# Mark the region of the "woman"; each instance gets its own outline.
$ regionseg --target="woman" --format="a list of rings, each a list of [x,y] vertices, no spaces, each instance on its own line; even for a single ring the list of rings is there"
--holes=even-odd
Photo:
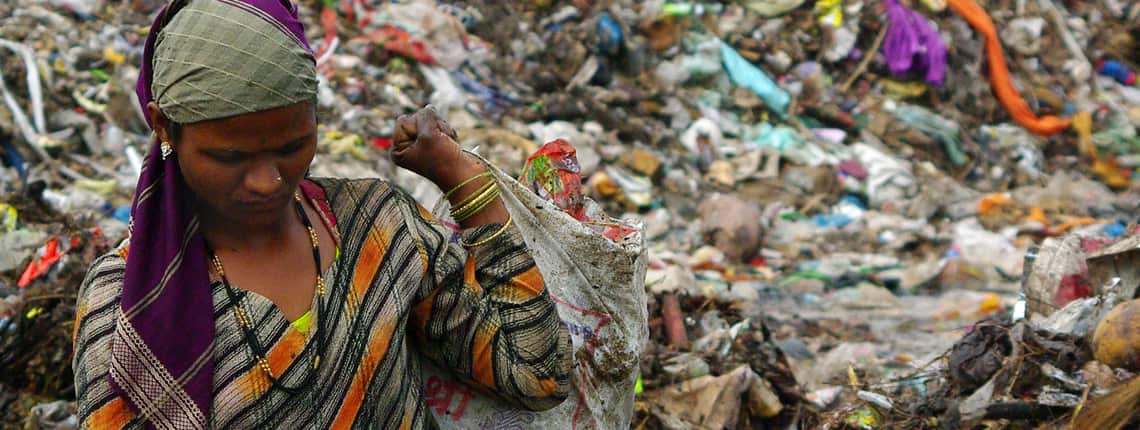
[[[191,0],[172,3],[157,18],[148,38],[138,85],[139,100],[157,137],[137,185],[129,246],[97,259],[80,290],[75,338],[76,391],[82,428],[430,428],[436,426],[422,399],[419,357],[426,357],[460,376],[481,391],[534,411],[556,407],[567,395],[571,364],[569,335],[559,320],[539,273],[498,197],[498,188],[478,161],[458,150],[452,130],[429,109],[398,119],[393,154],[396,163],[426,177],[445,190],[463,231],[456,237],[396,187],[379,180],[306,179],[306,172],[316,150],[316,70],[295,9],[285,0]]]

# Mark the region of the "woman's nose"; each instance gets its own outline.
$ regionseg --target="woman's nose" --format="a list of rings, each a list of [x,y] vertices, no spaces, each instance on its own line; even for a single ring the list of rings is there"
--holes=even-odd
[[[272,162],[267,161],[258,163],[246,174],[244,184],[247,189],[252,192],[261,195],[272,195],[278,193],[283,183],[281,173],[276,164]]]

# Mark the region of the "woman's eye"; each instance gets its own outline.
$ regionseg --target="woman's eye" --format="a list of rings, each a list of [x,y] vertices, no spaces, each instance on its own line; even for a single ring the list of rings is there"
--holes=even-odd
[[[241,161],[245,158],[242,154],[230,152],[224,152],[222,153],[212,153],[211,156],[213,158],[217,161],[224,163],[236,163]]]
[[[292,144],[285,147],[277,151],[280,155],[286,155],[291,154],[296,152],[302,148],[302,144],[298,143],[299,144]]]

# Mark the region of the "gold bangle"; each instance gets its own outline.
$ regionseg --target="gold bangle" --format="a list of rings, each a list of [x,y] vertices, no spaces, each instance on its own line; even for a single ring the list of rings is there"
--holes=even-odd
[[[458,222],[463,222],[485,209],[497,199],[500,194],[498,189],[496,188],[492,194],[486,199],[473,206],[466,212],[452,217]]]
[[[476,247],[484,245],[492,241],[500,236],[505,233],[511,224],[513,219],[508,213],[508,219],[496,233],[489,237],[478,241],[474,243],[468,243],[461,241],[461,244],[466,247]]]
[[[461,222],[483,210],[497,199],[500,194],[498,187],[494,187],[484,196],[480,196],[479,199],[464,207],[452,214],[452,216],[457,222]]]
[[[474,193],[459,204],[453,207],[451,211],[453,217],[468,210],[473,206],[486,199],[491,195],[498,191],[497,184],[491,181],[490,185],[484,186],[476,193]]]
[[[492,187],[485,190],[469,202],[452,210],[451,211],[451,218],[462,217],[466,214],[470,214],[474,208],[490,198],[494,198],[495,193],[498,192],[498,188]]]
[[[496,186],[495,181],[491,180],[485,183],[458,203],[453,206],[453,211],[457,210],[471,204],[481,196],[488,192],[491,188]]]
[[[485,177],[489,177],[492,173],[488,171],[472,177],[462,182],[461,183],[445,193],[442,197],[445,199],[449,198],[453,193],[461,188],[466,185],[480,178]]]

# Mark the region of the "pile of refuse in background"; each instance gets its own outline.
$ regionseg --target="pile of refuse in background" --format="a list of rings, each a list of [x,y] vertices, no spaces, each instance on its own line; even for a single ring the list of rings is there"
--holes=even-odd
[[[575,147],[584,191],[612,212],[643,221],[649,250],[650,344],[644,348],[633,429],[740,428],[1107,428],[1128,423],[1140,403],[1140,372],[1139,233],[1140,121],[1140,5],[1123,0],[1000,0],[979,7],[973,0],[755,0],[696,2],[609,0],[494,2],[304,0],[300,10],[318,58],[320,138],[313,176],[389,177],[425,202],[439,196],[431,184],[393,166],[387,157],[395,117],[433,103],[456,129],[461,141],[515,175],[541,144],[561,138]],[[76,291],[91,261],[125,238],[132,193],[150,138],[133,93],[144,37],[160,0],[0,0],[0,410],[0,428],[75,428],[70,351]]]

